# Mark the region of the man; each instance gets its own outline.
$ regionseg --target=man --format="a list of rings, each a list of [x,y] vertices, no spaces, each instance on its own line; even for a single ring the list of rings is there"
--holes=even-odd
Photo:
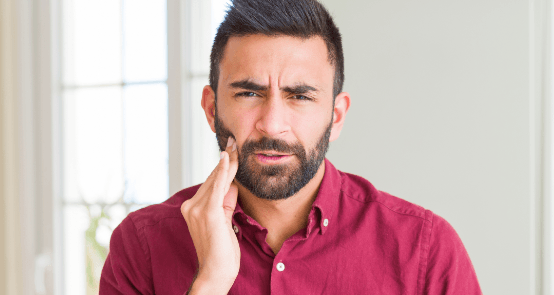
[[[363,178],[338,171],[324,158],[329,143],[339,137],[351,100],[349,94],[342,91],[344,65],[340,34],[328,13],[321,4],[313,0],[235,0],[219,29],[212,48],[210,84],[203,89],[202,106],[222,152],[219,164],[203,184],[182,190],[165,202],[131,213],[113,233],[108,257],[104,267],[100,286],[101,294],[269,294],[482,294],[469,258],[458,236],[446,221],[427,210],[377,190]]]

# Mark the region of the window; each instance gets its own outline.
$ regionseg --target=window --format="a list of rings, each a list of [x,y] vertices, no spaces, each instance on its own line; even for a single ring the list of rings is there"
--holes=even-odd
[[[189,178],[180,182],[181,188],[204,181],[218,161],[215,137],[207,125],[199,103],[203,86],[208,83],[209,63],[209,52],[216,29],[224,15],[226,0],[186,1],[182,11],[175,14],[184,24],[185,14],[190,16],[187,24],[174,31],[168,30],[168,6],[176,2],[161,0],[61,0],[61,41],[60,69],[61,141],[62,193],[59,204],[62,215],[61,227],[62,263],[61,286],[64,294],[98,294],[98,284],[112,231],[128,213],[151,204],[162,202],[170,196],[170,184],[172,170],[187,176],[183,171],[188,169]],[[195,144],[184,145],[179,149],[170,149],[170,105],[176,102],[186,109],[180,115],[184,128],[171,136],[183,136]],[[168,41],[181,42],[185,37],[183,52],[172,55],[168,54]],[[183,162],[175,169],[169,169],[171,157],[192,159],[187,163]],[[169,83],[172,74],[183,79],[180,85]],[[177,62],[180,66],[173,69],[167,66]],[[172,91],[171,87],[180,87],[182,91]],[[171,98],[170,93],[182,93]]]

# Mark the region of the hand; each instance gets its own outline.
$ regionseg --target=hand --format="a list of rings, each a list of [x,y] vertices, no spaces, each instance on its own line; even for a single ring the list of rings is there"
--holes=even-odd
[[[238,274],[240,266],[240,249],[236,235],[232,228],[232,216],[237,202],[238,190],[236,184],[232,183],[238,168],[238,153],[234,139],[229,137],[226,150],[222,152],[220,162],[207,179],[201,186],[193,197],[182,204],[181,211],[186,222],[197,253],[199,265],[198,274],[189,294],[227,294]]]

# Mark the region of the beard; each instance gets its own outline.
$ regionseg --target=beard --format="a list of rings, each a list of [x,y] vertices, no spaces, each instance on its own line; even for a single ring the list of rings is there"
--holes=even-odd
[[[328,149],[333,118],[331,115],[331,121],[323,132],[314,148],[307,152],[303,145],[299,143],[290,144],[283,140],[265,137],[254,141],[246,141],[238,151],[238,169],[235,178],[239,183],[247,189],[254,195],[262,199],[271,200],[281,200],[286,199],[294,195],[307,184],[316,174],[323,160]],[[289,154],[299,160],[295,163],[266,165],[262,165],[255,160],[257,151],[274,151]],[[218,118],[217,106],[215,112],[215,120],[216,138],[221,151],[225,151],[227,139],[231,136],[235,138],[231,131],[223,125],[222,121]]]

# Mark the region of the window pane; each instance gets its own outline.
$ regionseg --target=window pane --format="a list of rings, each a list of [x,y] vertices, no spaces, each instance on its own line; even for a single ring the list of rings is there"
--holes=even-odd
[[[125,118],[124,152],[125,158],[125,201],[137,203],[157,203],[168,199],[168,130],[167,88],[166,84],[148,84],[125,87],[124,92]]]
[[[123,133],[122,129],[123,119],[121,92],[120,87],[106,87],[104,88],[92,88],[66,91],[64,97],[64,174],[65,200],[72,202],[84,201],[90,204],[96,202],[104,202],[111,203],[121,198],[123,193],[123,174],[122,141]]]
[[[70,85],[112,84],[121,82],[121,2],[116,0],[65,0],[63,4],[63,84]]]
[[[163,81],[167,79],[167,42],[166,25],[167,21],[166,12],[166,1],[162,0],[123,0],[123,16],[124,24],[123,29],[124,53],[123,57],[124,61],[124,82],[149,81]]]
[[[111,235],[116,226],[123,220],[127,213],[126,208],[121,204],[102,207],[98,205],[92,205],[88,206],[80,205],[68,205],[63,207],[63,216],[65,221],[64,238],[64,244],[65,290],[66,294],[98,294],[99,282],[104,262],[107,257]]]
[[[225,16],[228,7],[230,6],[231,2],[230,0],[211,0],[211,6],[212,4],[211,13],[211,40],[215,39],[215,35],[220,24],[223,20]]]
[[[63,72],[62,83],[63,125],[63,240],[64,294],[98,294],[98,286],[102,268],[106,257],[112,232],[129,212],[144,207],[149,204],[162,202],[168,198],[168,106],[167,86],[164,82],[167,78],[167,13],[165,0],[63,0],[62,42],[63,46],[62,62]],[[127,82],[135,85],[124,86]]]
[[[74,294],[76,295],[85,294],[86,286],[86,244],[85,239],[87,228],[89,228],[90,220],[87,208],[81,205],[75,206],[64,206],[63,210],[64,228],[63,234],[64,260],[64,282],[65,294]]]

